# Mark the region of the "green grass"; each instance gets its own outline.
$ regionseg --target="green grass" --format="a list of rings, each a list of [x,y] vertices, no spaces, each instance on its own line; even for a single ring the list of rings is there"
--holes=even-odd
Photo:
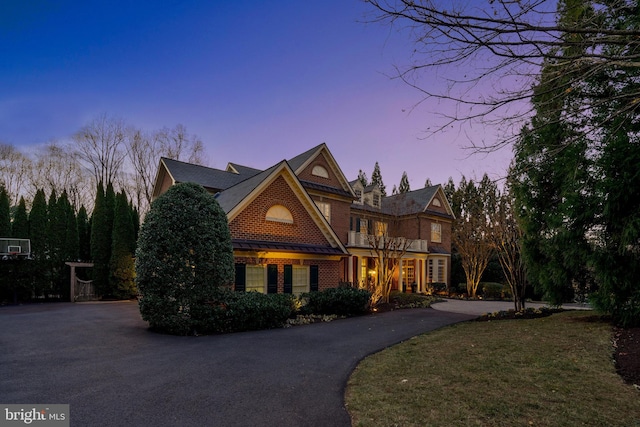
[[[595,320],[592,312],[566,312],[539,319],[463,323],[420,336],[371,356],[360,364],[349,380],[346,393],[346,402],[354,426],[624,426],[640,426],[640,392],[623,382],[616,372],[612,357],[612,330],[609,324]]]

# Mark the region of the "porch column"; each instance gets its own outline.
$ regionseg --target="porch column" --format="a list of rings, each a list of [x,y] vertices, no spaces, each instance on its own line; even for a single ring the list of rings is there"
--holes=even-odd
[[[403,282],[403,262],[402,258],[399,259],[398,276],[398,289],[401,293],[403,290],[403,286],[402,288]]]

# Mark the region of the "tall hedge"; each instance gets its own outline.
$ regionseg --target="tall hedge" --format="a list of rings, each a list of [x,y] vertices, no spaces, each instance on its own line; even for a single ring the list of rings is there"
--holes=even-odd
[[[169,333],[184,335],[196,332],[204,332],[213,314],[213,309],[209,302],[215,299],[217,287],[232,284],[234,277],[233,250],[226,215],[212,195],[199,185],[191,183],[182,183],[174,186],[153,202],[140,231],[136,253],[136,282],[140,297],[139,306],[142,317],[154,329]]]

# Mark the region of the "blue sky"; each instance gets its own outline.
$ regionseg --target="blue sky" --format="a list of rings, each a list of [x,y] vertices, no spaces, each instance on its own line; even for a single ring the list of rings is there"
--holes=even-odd
[[[26,149],[53,139],[64,142],[81,127],[102,112],[149,131],[181,123],[204,141],[209,166],[224,168],[229,161],[263,169],[325,141],[349,180],[355,179],[360,168],[370,175],[377,160],[388,190],[399,183],[403,171],[407,172],[413,190],[422,187],[427,177],[435,183],[444,183],[451,175],[457,184],[462,174],[479,177],[486,171],[493,179],[503,175],[512,154],[506,150],[489,156],[474,155],[461,148],[471,140],[491,139],[493,131],[478,125],[463,132],[456,129],[424,139],[424,130],[436,123],[439,105],[428,102],[409,112],[420,99],[419,93],[387,75],[393,74],[393,66],[407,64],[412,47],[406,35],[381,24],[366,23],[373,10],[360,0],[146,1],[4,0],[0,11],[0,141]]]

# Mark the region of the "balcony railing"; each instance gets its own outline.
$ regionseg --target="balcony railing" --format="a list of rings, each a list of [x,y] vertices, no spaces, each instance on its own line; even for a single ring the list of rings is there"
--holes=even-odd
[[[369,235],[365,233],[361,233],[353,231],[349,232],[348,246],[353,247],[357,247],[370,248]],[[428,240],[416,239],[414,240],[410,240],[409,246],[407,249],[408,251],[421,252],[428,252]]]

